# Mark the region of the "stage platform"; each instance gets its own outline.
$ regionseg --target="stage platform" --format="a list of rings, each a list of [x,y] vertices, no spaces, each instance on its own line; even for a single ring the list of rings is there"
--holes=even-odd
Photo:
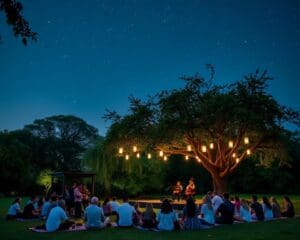
[[[160,208],[162,201],[166,198],[163,198],[159,199],[138,199],[130,200],[130,202],[133,206],[136,203],[138,203],[140,207],[141,208],[145,208],[146,204],[148,203],[152,203],[154,209],[155,208]],[[178,202],[177,200],[172,200],[171,198],[167,198],[172,201],[173,208],[176,210],[183,210],[183,208],[186,203],[186,202],[184,199]],[[196,199],[196,204],[198,205],[202,203],[202,200],[200,199]]]

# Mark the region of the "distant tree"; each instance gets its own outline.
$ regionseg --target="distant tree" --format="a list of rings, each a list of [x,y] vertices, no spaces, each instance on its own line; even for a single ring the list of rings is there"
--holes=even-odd
[[[81,168],[81,160],[83,152],[98,138],[98,133],[97,129],[90,125],[80,118],[73,116],[58,115],[36,120],[31,124],[25,126],[24,130],[31,132],[35,136],[40,138],[43,142],[44,150],[46,159],[42,161],[51,162],[55,163],[54,169],[67,170],[77,170]]]
[[[264,162],[276,158],[283,161],[288,157],[286,149],[281,137],[284,130],[283,125],[286,121],[300,126],[299,112],[279,104],[272,96],[267,93],[267,83],[271,79],[266,72],[257,71],[244,77],[244,79],[232,84],[223,86],[212,86],[212,80],[214,76],[214,69],[210,64],[211,78],[207,81],[199,75],[181,78],[187,83],[184,88],[171,91],[164,91],[144,102],[131,96],[129,113],[123,117],[111,111],[103,117],[113,122],[107,133],[107,149],[117,155],[117,147],[123,147],[123,155],[128,154],[134,158],[132,149],[134,145],[141,154],[153,151],[160,152],[165,156],[180,154],[194,159],[206,169],[212,177],[214,190],[221,192],[226,191],[228,178],[239,166],[243,162],[253,154],[259,155]]]
[[[25,20],[21,13],[23,9],[23,5],[18,1],[14,0],[0,0],[0,10],[2,10],[6,15],[6,22],[10,25],[12,25],[14,34],[17,38],[19,35],[22,39],[22,44],[27,45],[29,39],[34,40],[32,41],[37,41],[37,33],[32,31],[27,20]],[[1,36],[0,34],[0,38],[1,40]]]

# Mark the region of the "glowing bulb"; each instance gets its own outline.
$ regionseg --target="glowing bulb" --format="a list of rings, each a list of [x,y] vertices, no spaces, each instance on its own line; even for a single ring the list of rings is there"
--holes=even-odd
[[[249,149],[248,148],[246,152],[248,156],[249,155],[251,154],[251,150]]]
[[[164,156],[164,152],[162,150],[159,152],[159,156],[162,157]]]
[[[207,148],[204,144],[202,147],[202,152],[207,152]]]
[[[123,154],[124,150],[121,146],[119,149],[119,154]]]
[[[147,156],[148,159],[152,159],[150,158],[152,157],[150,153],[148,153]]]
[[[236,158],[236,163],[239,163],[240,159],[238,158]]]
[[[137,146],[133,146],[133,152],[137,152]]]
[[[249,144],[249,139],[250,138],[246,137],[245,136],[244,141],[245,144]]]
[[[200,164],[201,160],[197,155],[196,159]]]
[[[140,158],[140,153],[137,153],[136,156],[138,158]]]
[[[129,160],[129,156],[128,153],[125,157],[125,160]]]
[[[192,151],[192,149],[191,145],[188,145],[187,147],[187,151],[190,151],[188,152]]]
[[[168,160],[167,156],[164,156],[163,160],[166,161]]]
[[[233,153],[232,156],[234,159],[236,157],[236,153]]]
[[[185,160],[189,160],[189,156],[186,155],[185,158]]]
[[[214,149],[214,143],[210,143],[210,149]]]
[[[230,147],[228,148],[233,148],[233,141],[229,141],[228,145]]]

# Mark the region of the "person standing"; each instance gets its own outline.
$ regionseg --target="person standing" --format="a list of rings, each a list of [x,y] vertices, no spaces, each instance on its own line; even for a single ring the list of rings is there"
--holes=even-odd
[[[172,196],[173,196],[173,200],[175,200],[177,198],[178,203],[181,199],[183,188],[183,187],[180,181],[177,181],[176,185],[174,186]]]
[[[189,181],[189,183],[186,188],[185,194],[187,198],[190,197],[194,197],[196,193],[196,187],[194,183],[194,179],[192,177]]]
[[[74,190],[74,195],[75,211],[75,218],[81,218],[82,212],[82,202],[83,196],[81,192],[82,188],[82,185],[80,184],[78,184]]]

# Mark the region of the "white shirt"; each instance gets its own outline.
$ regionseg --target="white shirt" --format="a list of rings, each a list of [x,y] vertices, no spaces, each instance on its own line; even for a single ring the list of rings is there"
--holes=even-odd
[[[174,211],[171,212],[167,214],[163,213],[162,214],[160,210],[157,217],[158,225],[158,229],[163,230],[172,231],[174,228],[174,223],[177,219],[177,217]]]
[[[85,209],[84,218],[86,222],[86,226],[89,228],[90,227],[102,227],[102,223],[103,223],[105,217],[104,216],[103,209],[94,204],[91,204]]]
[[[201,214],[205,215],[204,216],[203,218],[207,223],[211,224],[215,224],[214,210],[213,209],[209,209],[207,205],[208,204],[203,204],[201,207]]]
[[[52,208],[50,212],[50,213],[46,222],[46,229],[48,232],[52,232],[56,231],[59,227],[62,221],[67,220],[68,218],[64,210],[59,206]]]
[[[136,212],[133,206],[132,206],[128,203],[123,203],[123,204],[117,207],[116,211],[119,217],[118,224],[120,226],[130,226],[134,223],[132,222],[133,214]]]
[[[113,211],[117,211],[116,210],[119,205],[120,204],[116,201],[110,201],[109,203],[111,207],[112,212]]]
[[[19,211],[20,213],[20,206],[18,202],[17,202],[13,204],[9,207],[7,214],[7,215],[11,215],[16,216]]]
[[[216,212],[220,205],[224,202],[222,198],[220,196],[216,195],[212,198],[211,202],[212,200],[212,205],[215,212]]]

